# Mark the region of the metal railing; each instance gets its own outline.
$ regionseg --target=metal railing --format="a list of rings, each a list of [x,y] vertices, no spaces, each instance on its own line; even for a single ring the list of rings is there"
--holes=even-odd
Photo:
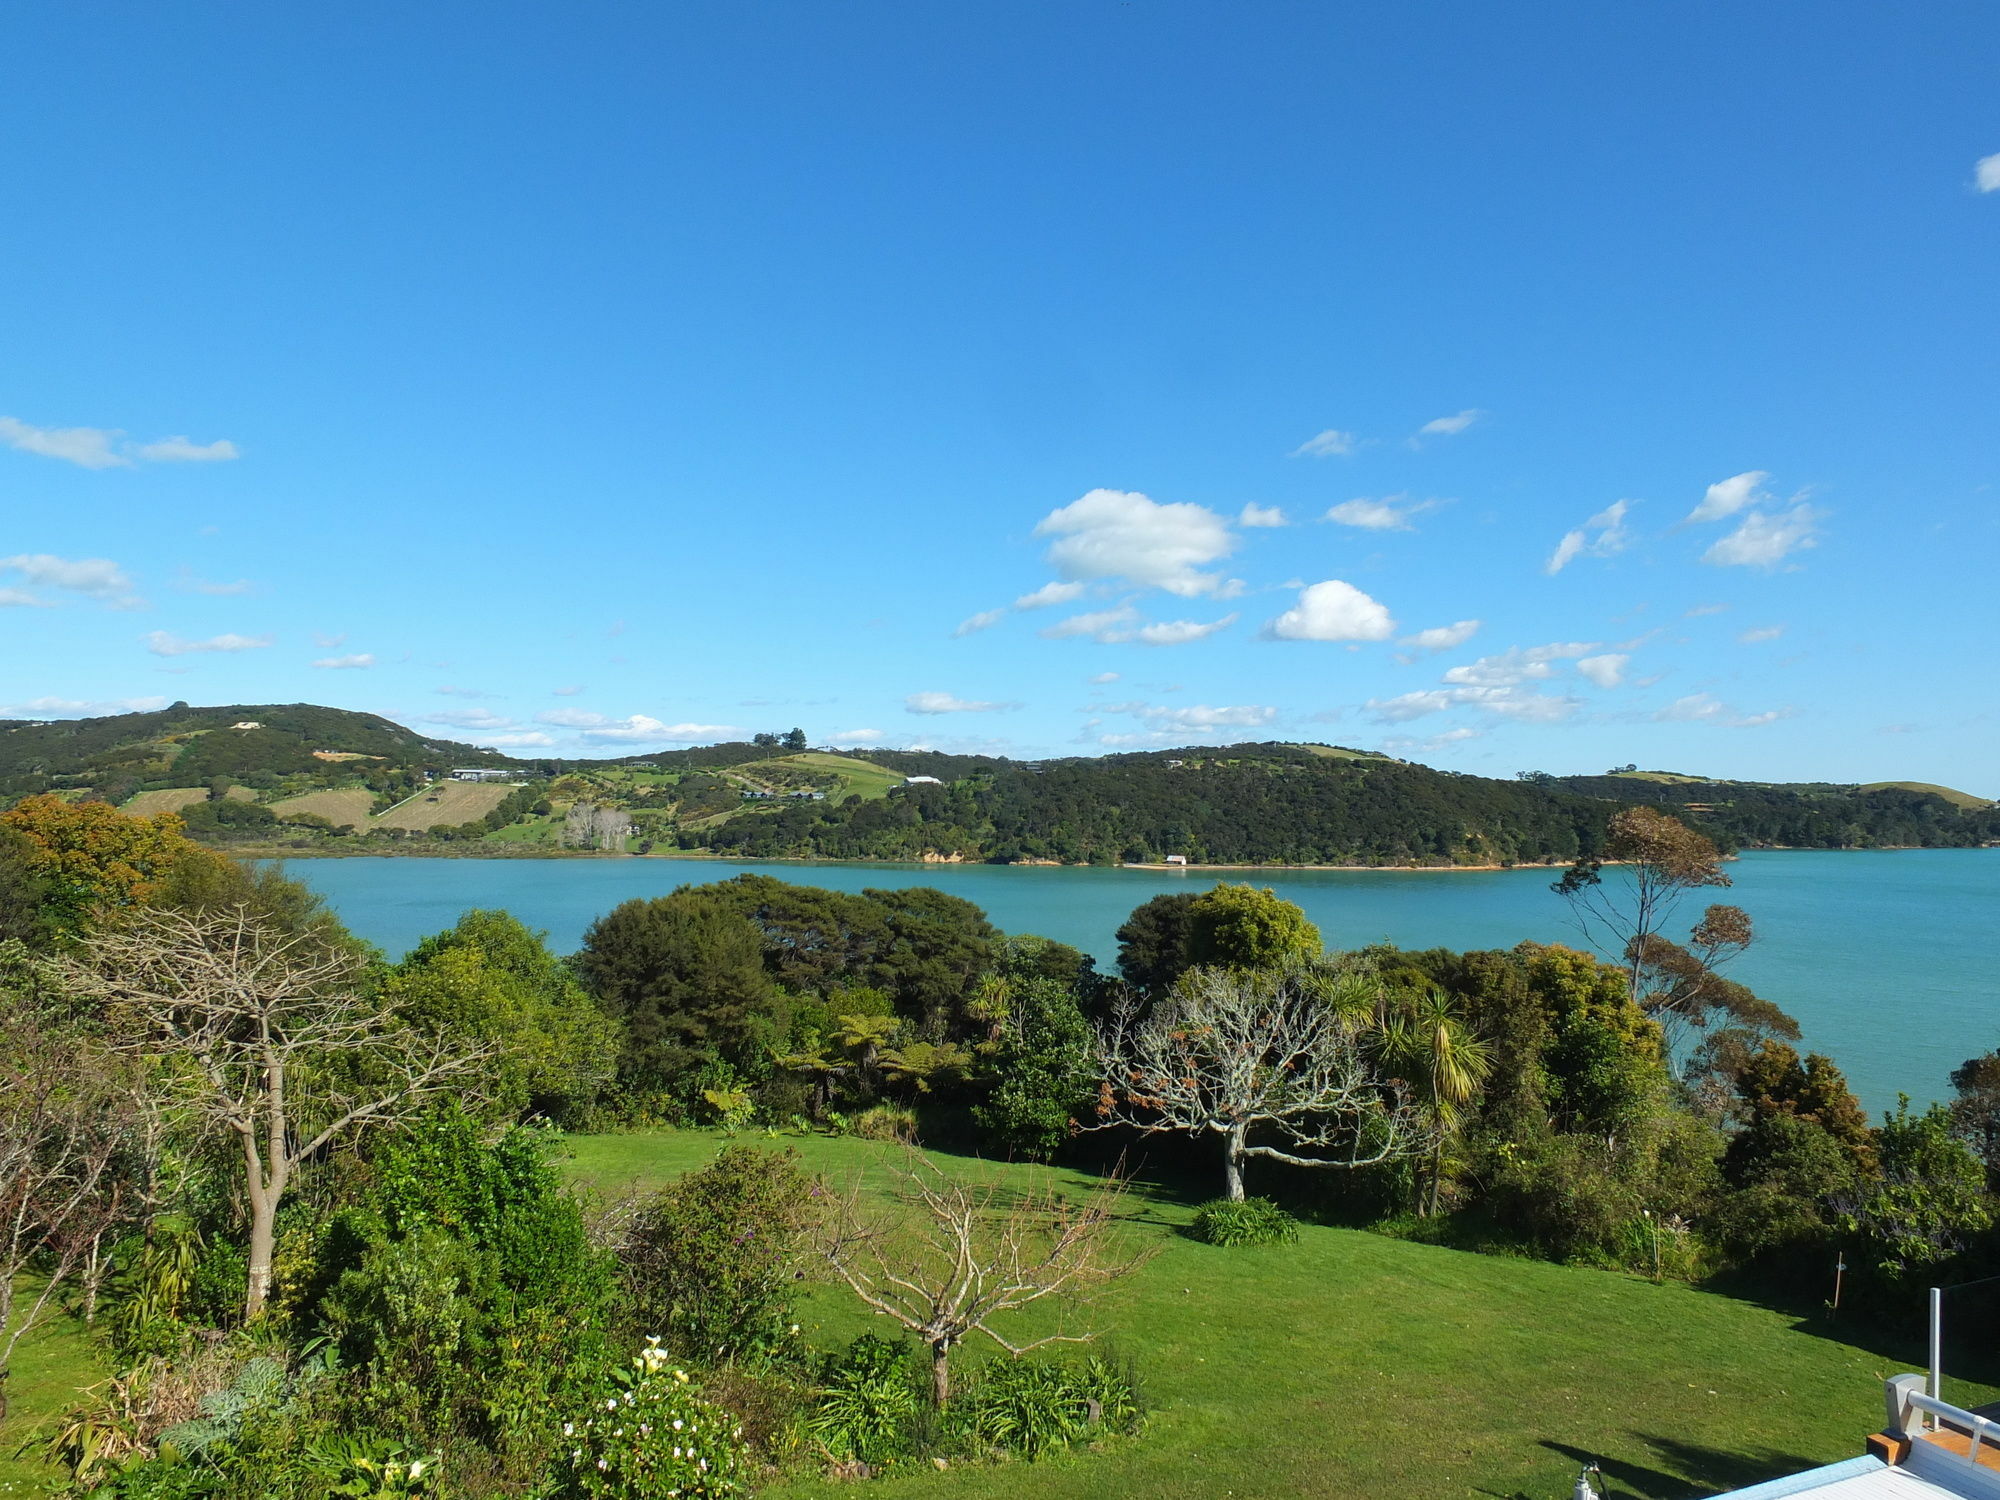
[[[1921,1388],[1924,1378],[1914,1375],[1893,1377],[1887,1384],[1892,1429],[1909,1438],[1920,1439],[1944,1426],[1962,1432],[1969,1440],[1968,1452],[1961,1456],[1973,1464],[1978,1464],[1982,1448],[1991,1442],[2000,1452],[2000,1423],[1927,1394]]]

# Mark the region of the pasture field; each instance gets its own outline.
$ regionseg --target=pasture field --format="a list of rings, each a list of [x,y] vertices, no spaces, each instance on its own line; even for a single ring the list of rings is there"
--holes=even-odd
[[[1936,784],[1912,781],[1890,781],[1865,784],[1860,790],[1867,791],[1890,789],[1899,789],[1935,795],[1957,807],[1970,810],[1982,809],[1993,805],[1992,799],[1983,798],[1949,787]]]
[[[314,791],[270,804],[271,810],[281,821],[300,814],[308,814],[323,817],[336,826],[365,827],[369,823],[374,802],[373,793],[361,788]]]
[[[436,826],[455,826],[480,819],[500,804],[515,788],[509,784],[439,781],[371,820],[369,826],[423,830]]]
[[[204,787],[191,788],[172,788],[136,793],[122,805],[121,811],[134,816],[152,816],[162,812],[179,812],[188,807],[208,799],[208,789]],[[256,794],[248,788],[232,785],[225,794],[230,800],[253,801]]]
[[[886,796],[888,791],[903,784],[904,777],[902,773],[866,761],[824,752],[807,751],[770,759],[769,764],[795,767],[821,773],[831,773],[840,779],[840,788],[829,795],[834,801],[857,793],[870,801]],[[754,772],[758,761],[742,769]]]
[[[1152,1415],[1139,1438],[1040,1463],[897,1472],[864,1487],[877,1500],[1205,1500],[1212,1497],[1561,1500],[1584,1461],[1597,1458],[1618,1500],[1676,1500],[1859,1454],[1881,1419],[1880,1379],[1921,1360],[1921,1348],[1889,1350],[1839,1339],[1824,1325],[1728,1296],[1611,1273],[1418,1245],[1361,1231],[1309,1226],[1296,1247],[1223,1250],[1186,1237],[1192,1206],[1157,1187],[1133,1192],[1127,1233],[1156,1256],[1098,1307],[1095,1320],[1114,1348],[1136,1360]],[[570,1172],[611,1196],[662,1182],[709,1159],[725,1140],[712,1131],[572,1138]],[[857,1177],[880,1193],[898,1148],[850,1139],[741,1136],[752,1145],[797,1148],[808,1167],[841,1186]],[[830,1345],[883,1325],[860,1314],[844,1286],[812,1289],[799,1321],[816,1344]],[[1026,1183],[1053,1170],[935,1157],[947,1170],[997,1173]],[[824,1480],[800,1479],[762,1492],[790,1499],[831,1494]],[[1969,1383],[1946,1392],[1954,1402],[1990,1398]],[[1091,1179],[1055,1168],[1059,1182],[1082,1193]],[[988,1351],[970,1344],[959,1357],[983,1361]]]

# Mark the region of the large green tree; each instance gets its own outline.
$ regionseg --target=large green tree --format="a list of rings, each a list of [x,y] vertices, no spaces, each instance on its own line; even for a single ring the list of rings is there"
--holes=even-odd
[[[579,975],[625,1028],[619,1074],[627,1087],[655,1095],[683,1092],[698,1069],[717,1060],[737,1064],[761,1058],[775,1033],[776,991],[765,968],[762,933],[748,917],[699,890],[622,903],[592,924],[574,961]]]

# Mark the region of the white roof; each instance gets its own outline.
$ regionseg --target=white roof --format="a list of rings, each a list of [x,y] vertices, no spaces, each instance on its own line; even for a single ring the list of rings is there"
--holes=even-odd
[[[1856,1458],[1718,1495],[1714,1500],[1780,1500],[1808,1496],[1815,1500],[1963,1500],[1970,1491],[1937,1484],[1900,1466],[1891,1466],[1872,1456]]]

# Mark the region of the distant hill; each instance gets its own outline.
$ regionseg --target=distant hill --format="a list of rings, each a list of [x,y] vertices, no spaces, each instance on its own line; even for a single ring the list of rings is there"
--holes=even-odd
[[[156,712],[57,722],[0,721],[0,802],[43,791],[100,798],[141,810],[179,809],[196,835],[216,842],[333,850],[472,842],[484,853],[554,852],[564,847],[707,850],[744,856],[1117,863],[1184,857],[1194,864],[1365,864],[1470,865],[1566,862],[1597,847],[1611,812],[1640,802],[1669,808],[1728,847],[1960,846],[2000,843],[2000,805],[1914,781],[1862,785],[1747,783],[1631,768],[1596,776],[1488,778],[1452,773],[1348,747],[1277,742],[1032,761],[922,751],[801,749],[776,737],[605,759],[521,759],[416,732],[379,716],[305,705],[176,706]],[[513,788],[465,784],[446,795],[434,782],[461,767],[506,771]]]

